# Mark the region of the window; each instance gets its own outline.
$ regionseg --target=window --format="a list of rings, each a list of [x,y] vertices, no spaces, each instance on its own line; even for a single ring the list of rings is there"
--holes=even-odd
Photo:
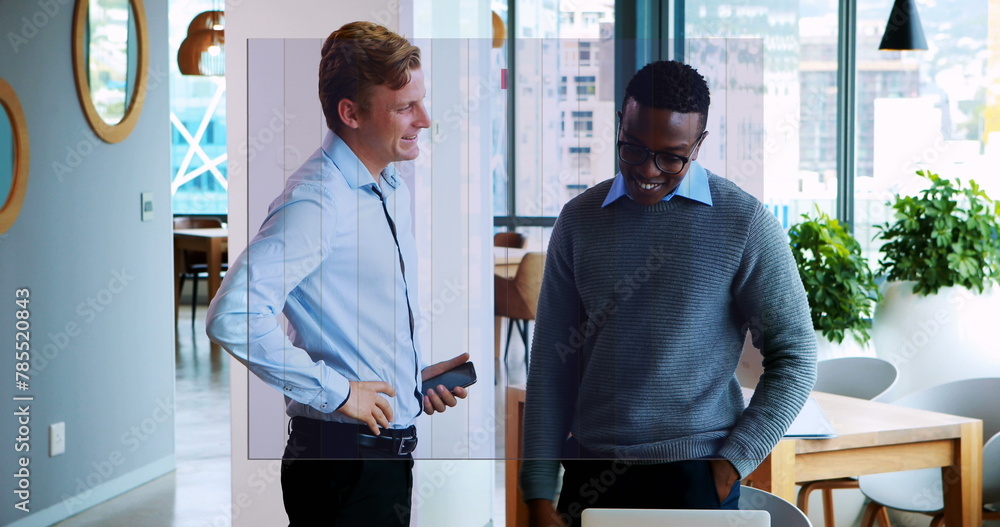
[[[183,214],[226,214],[228,207],[227,189],[228,185],[226,137],[226,86],[224,77],[189,76],[180,74],[175,59],[169,62],[172,179],[171,189],[173,212]],[[172,0],[169,33],[170,49],[177,49],[186,36],[189,23],[198,13],[214,9],[210,0],[189,0],[184,2]]]
[[[816,206],[833,215],[836,206],[837,188],[836,164],[838,3],[834,0],[775,2],[756,1],[710,9],[703,4],[685,3],[685,60],[701,72],[708,81],[712,98],[708,124],[709,135],[701,148],[698,161],[708,169],[735,181],[746,190],[761,197],[765,205],[774,212],[785,228],[799,221],[801,214],[813,211]]]
[[[529,235],[529,241],[540,249],[545,246],[548,230],[566,202],[581,191],[614,176],[615,161],[613,144],[615,129],[614,76],[613,3],[599,0],[585,0],[569,3],[510,0],[517,3],[511,32],[518,36],[533,35],[536,39],[516,39],[511,104],[514,155],[511,161],[512,189],[505,207],[497,207],[498,224],[515,221],[519,232],[530,226],[539,227],[539,235]],[[538,86],[544,89],[528,92],[527,86]]]
[[[574,135],[576,137],[593,137],[593,111],[574,111],[572,112]]]
[[[855,141],[857,174],[854,193],[855,233],[871,266],[876,267],[882,241],[873,239],[878,233],[874,226],[892,220],[892,211],[884,204],[896,194],[914,194],[927,187],[927,181],[914,175],[916,170],[926,168],[947,178],[975,179],[993,199],[1000,198],[1000,181],[995,175],[995,165],[988,162],[987,157],[995,147],[987,143],[991,133],[999,131],[996,102],[987,98],[995,93],[996,75],[989,70],[996,55],[987,38],[994,29],[988,21],[993,8],[984,0],[974,1],[942,0],[929,4],[920,1],[917,6],[929,49],[925,51],[885,52],[877,49],[885,28],[888,7],[872,0],[859,0],[857,42],[857,134]]]
[[[591,42],[581,41],[579,44],[579,66],[589,66],[591,59]]]
[[[582,97],[596,94],[596,76],[577,76],[573,78],[577,85],[576,88],[576,93],[578,97]]]
[[[590,155],[591,151],[591,147],[569,147],[569,168],[577,171],[581,176],[590,175],[591,169]],[[580,189],[580,184],[569,184],[568,188]],[[581,187],[586,189],[586,184]]]

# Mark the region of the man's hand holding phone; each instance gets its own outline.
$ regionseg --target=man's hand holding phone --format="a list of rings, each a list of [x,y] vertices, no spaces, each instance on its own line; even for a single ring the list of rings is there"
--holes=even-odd
[[[472,364],[468,362],[470,354],[464,353],[457,357],[429,366],[422,371],[422,380],[425,384],[423,402],[424,412],[429,415],[438,412],[444,412],[447,407],[453,407],[457,405],[457,399],[467,398],[468,392],[464,386],[458,385],[451,390],[443,384],[435,384],[426,385],[427,382],[438,376],[469,363],[470,369]],[[473,368],[471,372],[472,376],[470,384],[475,381],[475,373]]]

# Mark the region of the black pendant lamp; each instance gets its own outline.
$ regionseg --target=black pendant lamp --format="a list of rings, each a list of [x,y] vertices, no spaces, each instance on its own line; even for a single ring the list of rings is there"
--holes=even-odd
[[[899,50],[924,50],[928,49],[917,10],[915,0],[895,0],[888,20],[885,32],[878,49],[885,51]]]

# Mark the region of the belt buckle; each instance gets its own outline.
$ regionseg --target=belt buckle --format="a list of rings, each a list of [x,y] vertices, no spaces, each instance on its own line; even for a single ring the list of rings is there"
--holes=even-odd
[[[401,455],[400,456],[411,453],[415,449],[416,437],[414,436],[408,436],[406,437],[398,438],[399,445],[397,449],[397,455]],[[407,449],[408,441],[413,440],[413,448]]]

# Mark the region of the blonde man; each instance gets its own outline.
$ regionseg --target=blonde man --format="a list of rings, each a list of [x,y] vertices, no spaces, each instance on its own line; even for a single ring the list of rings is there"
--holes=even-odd
[[[323,45],[318,90],[329,130],[322,145],[289,179],[282,194],[273,201],[261,229],[231,267],[208,312],[208,335],[268,384],[283,392],[291,422],[282,468],[283,501],[292,526],[334,523],[338,525],[408,525],[412,479],[412,452],[416,444],[415,418],[421,413],[441,412],[468,394],[462,387],[450,392],[442,386],[421,394],[420,382],[469,360],[467,354],[427,367],[423,366],[412,313],[417,305],[416,249],[411,227],[410,194],[393,163],[418,157],[417,135],[431,124],[423,102],[425,91],[419,50],[404,38],[375,23],[352,22],[333,32]],[[276,318],[282,312],[288,320],[289,334],[282,331]]]

